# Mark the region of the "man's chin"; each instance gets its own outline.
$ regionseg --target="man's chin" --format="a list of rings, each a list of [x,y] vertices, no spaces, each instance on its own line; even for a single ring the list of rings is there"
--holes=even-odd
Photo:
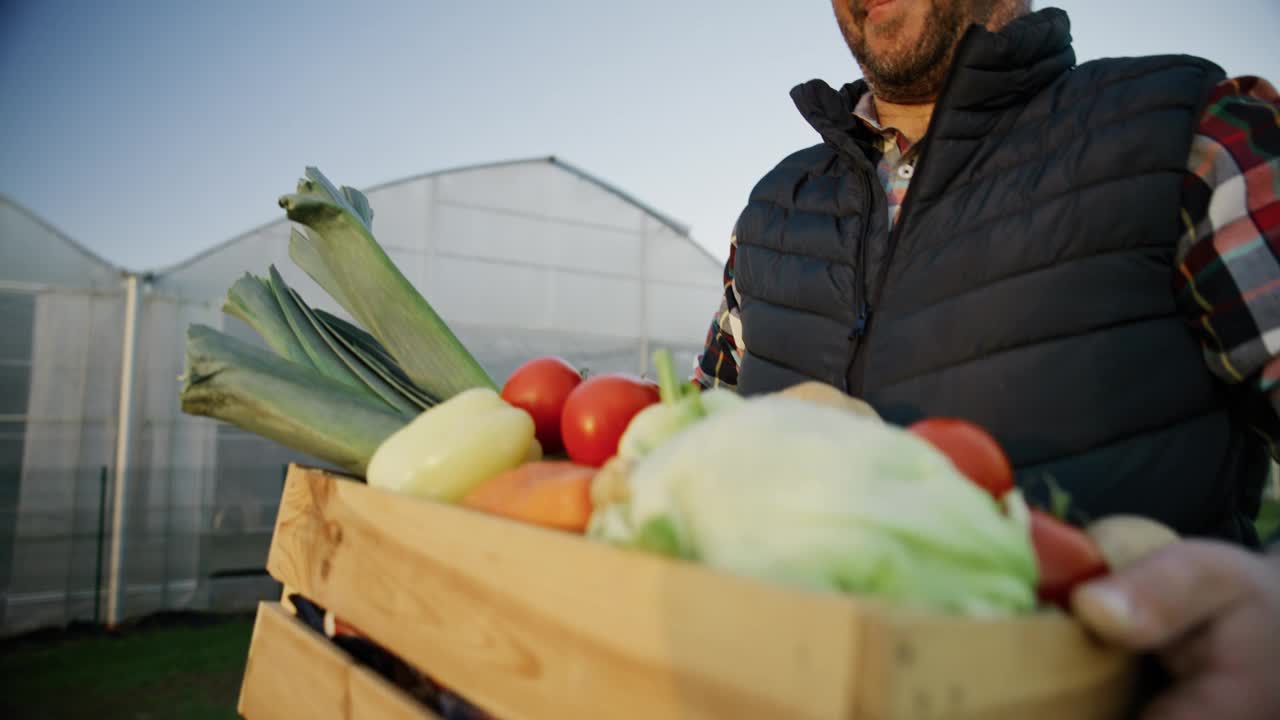
[[[895,41],[891,43],[883,43],[879,45],[868,46],[863,62],[879,68],[902,65],[906,62],[916,48],[912,44]]]
[[[925,40],[923,32],[910,33],[901,21],[888,24],[869,32],[864,37],[865,52],[871,57],[884,60],[905,58],[918,51]]]

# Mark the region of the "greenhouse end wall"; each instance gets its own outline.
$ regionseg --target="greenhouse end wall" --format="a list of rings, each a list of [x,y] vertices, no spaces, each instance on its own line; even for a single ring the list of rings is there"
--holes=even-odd
[[[497,382],[530,357],[555,353],[592,372],[648,373],[653,350],[670,349],[680,367],[690,370],[719,299],[721,263],[694,244],[683,227],[595,177],[554,159],[542,158],[427,174],[369,189],[376,235],[398,267],[421,290]],[[8,634],[47,625],[105,619],[125,315],[124,273],[8,201],[0,204],[0,319],[10,331],[0,350],[0,630]],[[347,317],[288,257],[289,224],[282,217],[164,271],[141,274],[123,531],[123,614],[126,619],[165,609],[232,610],[246,608],[279,590],[263,570],[285,468],[289,462],[322,463],[230,426],[181,414],[178,401],[186,328],[200,322],[260,345],[250,328],[220,312],[226,289],[246,271],[263,276],[273,264],[308,303]]]

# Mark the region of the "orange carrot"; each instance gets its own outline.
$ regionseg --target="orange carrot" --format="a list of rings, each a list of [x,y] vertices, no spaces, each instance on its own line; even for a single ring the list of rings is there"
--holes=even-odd
[[[524,464],[500,474],[481,484],[466,495],[459,503],[463,506],[543,526],[578,532],[585,532],[592,510],[590,488],[596,469],[564,461],[539,461]]]

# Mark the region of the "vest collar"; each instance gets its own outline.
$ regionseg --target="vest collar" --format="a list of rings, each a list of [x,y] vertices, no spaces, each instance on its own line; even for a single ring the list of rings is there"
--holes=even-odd
[[[976,24],[969,27],[959,45],[946,84],[945,107],[977,111],[1005,108],[1028,99],[1075,65],[1075,55],[1071,45],[1070,22],[1066,12],[1056,8],[1046,8],[1013,21],[995,34]],[[799,111],[829,145],[863,165],[876,138],[852,115],[858,100],[869,88],[862,78],[836,91],[823,81],[815,79],[792,88],[791,96]]]

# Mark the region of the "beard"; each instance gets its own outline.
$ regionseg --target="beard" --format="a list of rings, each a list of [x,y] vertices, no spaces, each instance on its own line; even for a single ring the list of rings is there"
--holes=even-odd
[[[926,18],[917,37],[909,37],[911,19],[906,12],[900,12],[894,17],[868,28],[866,23],[865,0],[850,0],[848,18],[837,14],[842,33],[869,86],[876,97],[887,101],[905,104],[930,102],[936,99],[949,69],[960,40],[970,23],[983,23],[991,18],[997,0],[927,0]],[[874,43],[868,36],[870,31],[880,43]]]

